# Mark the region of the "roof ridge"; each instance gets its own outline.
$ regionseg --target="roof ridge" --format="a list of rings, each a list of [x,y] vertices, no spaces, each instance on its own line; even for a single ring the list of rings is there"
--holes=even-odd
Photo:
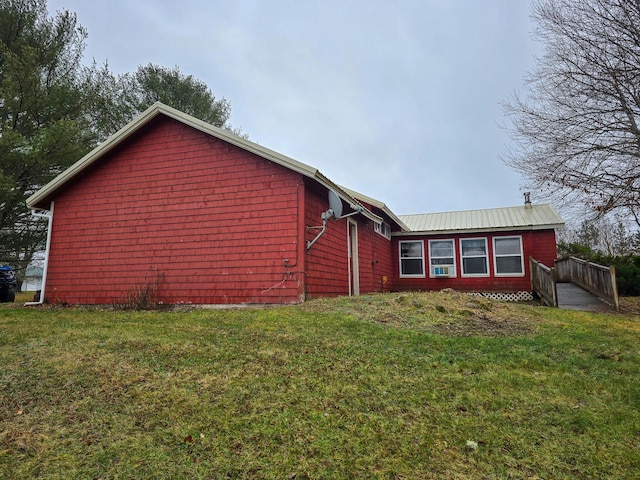
[[[357,204],[356,200],[335,183],[321,173],[318,169],[225,130],[215,126],[160,102],[156,102],[115,133],[37,191],[26,200],[27,206],[33,209],[44,202],[53,195],[56,191],[95,163],[107,153],[112,150],[153,120],[159,115],[164,115],[186,125],[225,141],[256,155],[315,180],[326,188],[334,190],[342,199],[351,204]],[[382,221],[380,217],[364,207],[362,214],[373,221]]]

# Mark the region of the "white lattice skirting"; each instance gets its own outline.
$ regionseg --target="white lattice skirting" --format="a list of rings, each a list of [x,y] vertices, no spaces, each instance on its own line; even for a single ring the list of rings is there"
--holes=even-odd
[[[522,291],[520,292],[476,292],[470,293],[470,295],[475,295],[502,301],[532,301],[534,298],[532,292]]]

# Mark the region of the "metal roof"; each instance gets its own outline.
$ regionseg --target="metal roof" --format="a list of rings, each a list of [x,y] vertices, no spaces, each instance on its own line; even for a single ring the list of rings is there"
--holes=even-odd
[[[412,233],[467,233],[479,231],[535,230],[557,228],[563,226],[564,222],[554,207],[549,204],[527,205],[490,209],[407,215],[399,215],[400,219],[408,226]]]
[[[325,187],[334,191],[338,196],[351,205],[360,204],[352,196],[322,174],[317,169],[224,130],[214,126],[166,105],[156,102],[132,121],[51,181],[27,199],[26,203],[29,208],[48,208],[48,202],[53,196],[55,192],[99,160],[105,154],[119,145],[159,115],[164,115],[212,136],[216,137],[305,176],[313,179]],[[364,207],[361,213],[366,217],[380,223],[383,219]]]
[[[403,230],[409,230],[409,229],[400,218],[389,209],[384,203],[377,200],[373,198],[360,193],[343,186],[341,188],[355,198],[372,206],[382,211],[386,214]]]

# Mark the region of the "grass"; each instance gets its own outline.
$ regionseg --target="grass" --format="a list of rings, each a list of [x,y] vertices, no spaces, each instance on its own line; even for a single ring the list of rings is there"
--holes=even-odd
[[[300,306],[261,309],[134,312],[84,309],[0,307],[0,478],[306,478],[465,479],[488,478],[636,478],[640,476],[640,319],[632,315],[604,315],[502,303],[451,293],[389,294],[312,301]]]

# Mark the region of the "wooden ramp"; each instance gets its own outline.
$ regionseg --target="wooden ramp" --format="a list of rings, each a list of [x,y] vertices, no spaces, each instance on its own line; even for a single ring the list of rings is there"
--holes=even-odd
[[[532,289],[541,299],[545,305],[569,309],[602,312],[619,311],[619,301],[614,267],[606,267],[573,257],[568,257],[555,260],[554,267],[548,267],[530,257],[529,262],[531,274],[531,283]]]
[[[572,283],[556,283],[557,293],[557,302],[559,308],[597,312],[614,312],[615,308],[611,305],[606,303],[594,295],[578,286]]]

